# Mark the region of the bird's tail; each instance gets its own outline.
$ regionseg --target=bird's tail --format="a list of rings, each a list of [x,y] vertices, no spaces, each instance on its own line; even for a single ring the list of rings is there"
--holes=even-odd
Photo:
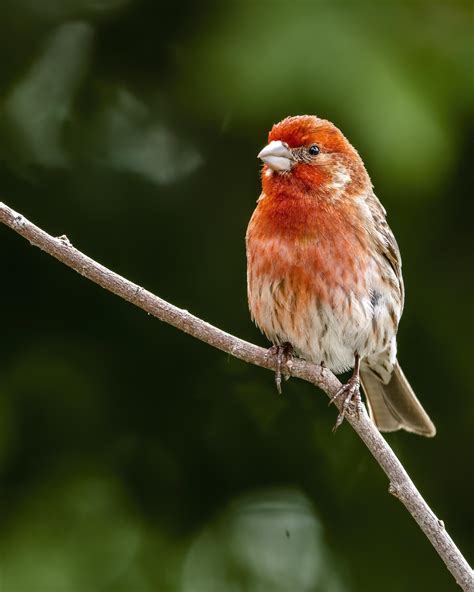
[[[418,400],[400,367],[397,361],[389,382],[385,385],[367,365],[362,366],[360,372],[361,382],[368,402],[369,414],[379,430],[388,432],[403,429],[409,432],[428,437],[433,437],[436,433],[436,428]]]

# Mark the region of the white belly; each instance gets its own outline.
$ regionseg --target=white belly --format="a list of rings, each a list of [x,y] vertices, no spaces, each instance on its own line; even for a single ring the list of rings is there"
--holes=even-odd
[[[275,344],[290,343],[298,356],[318,364],[323,363],[335,373],[341,373],[353,367],[355,352],[363,358],[376,355],[395,345],[396,326],[401,313],[400,306],[395,312],[390,291],[387,286],[379,285],[361,297],[346,291],[341,287],[332,288],[330,301],[322,301],[307,295],[300,294],[285,282],[284,295],[279,291],[275,281],[264,277],[249,292],[249,301],[252,314],[258,325],[270,340]]]

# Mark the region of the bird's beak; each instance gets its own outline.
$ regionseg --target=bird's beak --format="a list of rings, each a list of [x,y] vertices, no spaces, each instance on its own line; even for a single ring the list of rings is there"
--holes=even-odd
[[[294,159],[287,145],[279,141],[272,141],[259,152],[258,156],[267,166],[276,171],[287,171],[291,169]]]

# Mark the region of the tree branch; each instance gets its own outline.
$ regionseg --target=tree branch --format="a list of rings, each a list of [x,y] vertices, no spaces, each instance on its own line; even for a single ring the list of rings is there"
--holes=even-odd
[[[274,357],[268,355],[268,351],[229,334],[215,327],[184,310],[176,307],[103,266],[74,248],[65,236],[54,238],[0,201],[0,221],[28,240],[33,245],[38,247],[85,277],[163,321],[210,345],[246,362],[269,369],[275,369]],[[438,519],[420,494],[397,457],[372,422],[364,408],[359,419],[353,414],[348,414],[346,418],[370,451],[390,481],[389,491],[400,500],[416,521],[463,590],[474,592],[474,576],[471,568],[447,532],[442,521]],[[341,383],[328,369],[295,358],[291,371],[292,375],[316,385],[331,397],[340,389]]]

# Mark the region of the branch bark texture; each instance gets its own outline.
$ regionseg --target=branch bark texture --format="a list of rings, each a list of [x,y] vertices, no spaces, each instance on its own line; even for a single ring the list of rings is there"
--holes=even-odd
[[[267,350],[240,339],[171,304],[98,263],[72,246],[66,236],[53,237],[4,204],[0,201],[0,221],[39,248],[98,285],[137,306],[148,313],[186,333],[243,361],[265,368],[274,370],[276,365],[274,357],[269,355]],[[347,414],[346,419],[358,434],[389,479],[389,492],[399,499],[413,517],[433,546],[457,582],[465,592],[474,592],[474,576],[473,571],[447,532],[443,522],[438,519],[419,492],[395,454],[370,419],[364,407],[359,419],[353,414]],[[331,397],[340,389],[341,383],[328,369],[299,359],[294,359],[290,375],[307,381],[318,387]]]

